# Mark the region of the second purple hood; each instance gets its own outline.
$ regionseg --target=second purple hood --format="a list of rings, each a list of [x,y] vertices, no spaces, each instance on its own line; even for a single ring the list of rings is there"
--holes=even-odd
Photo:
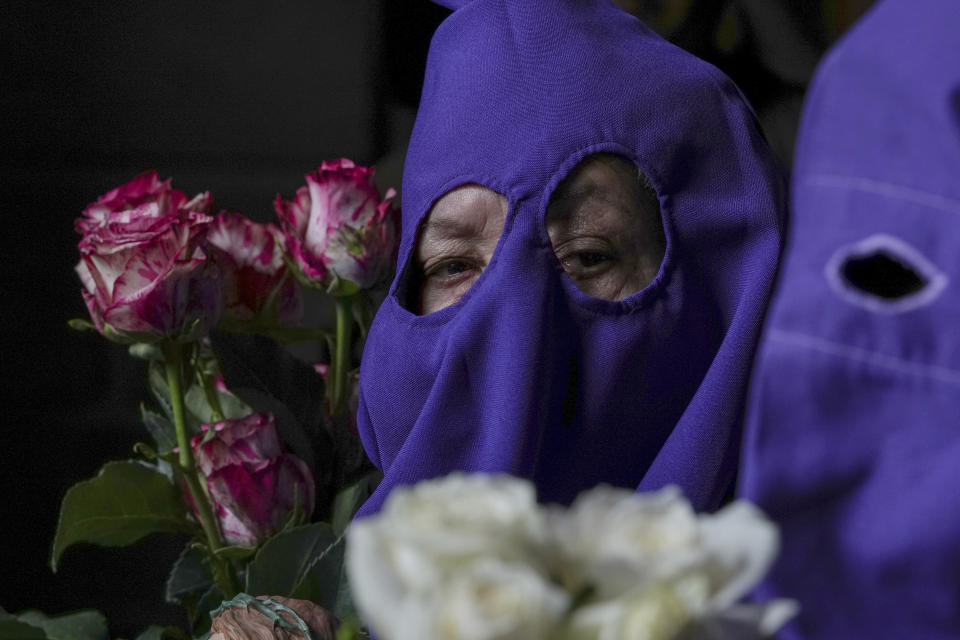
[[[960,320],[960,55],[960,4],[954,0],[884,0],[876,4],[824,58],[805,100],[794,167],[790,242],[760,349],[752,389],[740,489],[781,525],[783,551],[764,588],[766,594],[798,599],[801,613],[778,637],[786,639],[913,638],[932,640],[960,638]]]

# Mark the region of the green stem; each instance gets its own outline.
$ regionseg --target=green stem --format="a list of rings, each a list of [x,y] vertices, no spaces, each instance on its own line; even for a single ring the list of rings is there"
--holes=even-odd
[[[206,493],[202,487],[195,467],[192,451],[186,431],[182,382],[183,349],[181,344],[173,342],[164,343],[166,374],[178,446],[178,465],[197,510],[201,526],[204,532],[210,552],[212,572],[222,591],[232,596],[236,591],[229,568],[222,559],[213,552],[223,546],[211,506]]]
[[[223,545],[219,538],[217,527],[209,502],[196,473],[184,472],[183,476],[196,505],[202,528],[206,537],[213,576],[224,595],[229,598],[234,596],[239,591],[234,582],[232,570],[226,560],[215,555],[214,550],[219,549]]]
[[[334,416],[339,416],[344,406],[348,374],[350,367],[351,338],[353,321],[351,311],[352,297],[335,297],[336,319],[336,337],[334,357],[330,380],[332,384],[332,412]]]
[[[336,640],[354,640],[358,637],[359,625],[357,619],[353,616],[349,616],[338,625]]]
[[[166,343],[164,347],[164,351],[167,382],[170,398],[179,453],[178,460],[181,469],[192,471],[193,467],[192,453],[186,432],[186,424],[184,413],[183,391],[181,382],[182,376],[182,346],[178,343]]]

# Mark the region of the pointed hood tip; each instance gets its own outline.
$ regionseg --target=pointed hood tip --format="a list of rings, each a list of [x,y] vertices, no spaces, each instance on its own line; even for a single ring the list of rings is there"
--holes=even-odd
[[[431,0],[436,4],[451,10],[454,11],[468,4],[472,0]]]

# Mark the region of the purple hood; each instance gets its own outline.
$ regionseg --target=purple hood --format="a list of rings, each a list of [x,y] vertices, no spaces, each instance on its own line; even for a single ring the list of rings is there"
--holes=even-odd
[[[699,509],[714,508],[730,487],[738,460],[746,383],[781,246],[784,194],[782,176],[741,93],[721,72],[668,43],[607,0],[474,0],[457,9],[438,29],[432,41],[421,102],[407,158],[403,186],[403,233],[397,277],[372,325],[362,362],[358,424],[367,453],[386,477],[360,514],[376,512],[391,488],[459,470],[503,472],[534,479],[543,501],[569,502],[578,492],[602,482],[645,490],[678,483]],[[623,301],[598,300],[580,292],[555,260],[544,224],[545,208],[554,188],[583,157],[602,150],[619,154],[640,166],[658,193],[667,240],[666,257],[654,282]],[[510,209],[493,261],[459,303],[422,317],[403,307],[417,228],[434,201],[453,188],[472,181],[505,195]]]
[[[784,551],[763,591],[800,600],[800,617],[782,633],[783,638],[839,639],[860,638],[957,638],[960,633],[960,288],[960,25],[960,4],[953,0],[890,0],[878,3],[825,58],[808,93],[798,142],[793,183],[790,241],[755,369],[741,477],[741,493],[757,502],[782,525]]]

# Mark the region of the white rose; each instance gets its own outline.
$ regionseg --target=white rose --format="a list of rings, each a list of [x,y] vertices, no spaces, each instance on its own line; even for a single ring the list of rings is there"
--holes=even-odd
[[[700,536],[704,554],[703,574],[709,577],[711,593],[707,609],[683,634],[682,640],[716,640],[727,639],[746,640],[768,638],[798,613],[799,607],[795,600],[779,599],[761,603],[736,603],[751,591],[769,570],[779,550],[779,536],[776,528],[757,507],[748,502],[735,501],[714,514],[700,516]]]
[[[545,536],[544,517],[536,502],[535,491],[531,483],[504,475],[495,475],[454,473],[441,479],[423,482],[411,488],[396,489],[388,499],[378,519],[381,528],[387,531],[385,541],[394,556],[394,566],[401,579],[412,585],[422,582],[433,583],[430,566],[439,571],[446,571],[479,557],[499,557],[507,560],[534,561]]]
[[[548,529],[556,549],[559,571],[570,588],[576,589],[585,584],[591,584],[600,598],[613,597],[647,584],[652,584],[681,573],[700,562],[699,531],[696,515],[677,487],[668,487],[656,492],[642,493],[606,486],[600,486],[580,495],[568,510],[557,509],[551,512]]]
[[[706,610],[708,595],[708,581],[702,576],[689,575],[673,580],[666,580],[629,591],[615,598],[593,602],[577,609],[571,617],[564,640],[673,640],[694,620]]]
[[[680,628],[688,630],[690,638],[739,637],[736,633],[769,634],[792,616],[797,607],[789,601],[778,601],[765,606],[733,605],[757,584],[771,565],[779,547],[776,527],[752,504],[736,501],[715,514],[697,515],[675,486],[645,495],[605,486],[582,494],[569,509],[552,511],[549,527],[556,553],[555,564],[569,589],[590,589],[592,595],[572,619],[572,638],[672,638]]]
[[[430,615],[422,613],[440,588],[477,559],[482,558],[539,566],[544,536],[543,514],[536,504],[534,488],[528,482],[500,475],[469,475],[457,473],[444,478],[394,490],[379,514],[355,522],[351,525],[347,549],[347,565],[357,604],[372,626],[382,633],[396,633],[395,627],[414,628]]]
[[[799,607],[795,600],[777,599],[762,603],[750,603],[733,605],[729,608],[708,613],[685,628],[678,640],[760,640],[773,637],[773,634],[798,613]]]
[[[465,567],[452,578],[437,595],[437,602],[430,631],[425,637],[441,640],[533,640],[554,638],[557,624],[569,605],[569,596],[565,591],[545,580],[543,576],[529,566],[482,559]]]
[[[702,515],[699,519],[699,544],[703,554],[703,568],[711,582],[711,607],[715,610],[726,609],[747,594],[763,577],[769,570],[779,550],[779,535],[776,528],[756,506],[744,501],[735,501],[714,514]]]
[[[761,640],[770,636],[796,614],[798,608],[795,602],[788,600],[776,600],[761,604],[738,604],[723,610],[712,611],[709,599],[709,582],[705,576],[691,575],[625,594],[621,597],[587,605],[576,610],[561,640]]]

